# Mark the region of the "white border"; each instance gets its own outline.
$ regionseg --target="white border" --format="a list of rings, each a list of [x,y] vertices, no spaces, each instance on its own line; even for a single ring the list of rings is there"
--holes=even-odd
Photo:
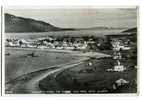
[[[28,6],[28,5],[32,6],[30,5],[35,6],[41,5],[44,6],[53,6],[53,5],[57,6],[61,6],[65,5],[68,6],[70,5],[79,6],[83,5],[81,6],[88,5],[93,6],[100,5],[98,6],[113,5],[122,5],[120,6],[125,5],[135,5],[139,4],[139,0],[122,0],[124,1],[118,0],[82,0],[84,1],[80,0],[3,0],[3,2],[2,2],[4,6],[6,5],[10,6],[8,5],[24,5]]]
[[[29,5],[30,6],[61,6],[126,6],[124,5],[132,6],[136,6],[134,5],[140,6],[139,13],[140,11],[140,16],[142,16],[142,8],[140,4],[141,4],[141,0],[4,0],[1,4],[4,6],[21,6],[19,5],[25,6]],[[140,51],[142,50],[142,46],[140,42],[142,35],[140,33],[142,28],[140,25],[139,27],[138,46],[138,63],[139,67],[142,63],[142,61],[140,61],[142,53]],[[118,99],[124,99],[122,95],[118,97],[118,95],[117,94],[117,99],[115,95],[110,95],[113,96],[111,99],[109,95],[101,97],[103,96],[99,94],[100,95],[95,95],[95,99],[105,100],[107,99],[111,100]],[[73,95],[74,97],[68,99],[83,99],[81,100],[88,99],[94,99],[94,95],[85,95],[88,98],[84,98],[84,95],[83,93],[83,95]],[[70,97],[73,96],[69,94],[68,96],[66,95],[48,95],[48,97],[51,97],[47,99],[57,99],[63,100],[61,99],[66,99],[68,98],[64,98],[64,96]],[[34,99],[36,100],[41,99],[41,96],[46,96],[40,94],[40,98],[39,95],[34,95],[33,96],[37,96],[29,99]],[[134,99],[142,99],[142,98],[135,97],[131,97],[131,96],[129,97],[125,97],[125,99],[133,100]],[[11,97],[7,99],[11,99],[14,100],[17,99],[23,99],[21,98],[17,98],[18,95],[17,95]],[[140,67],[139,70],[139,76],[141,76],[140,69],[142,72],[142,68]],[[142,22],[142,17],[139,17],[140,20],[138,21]],[[27,95],[25,99],[24,97],[23,100],[28,99],[27,97],[30,95]],[[142,90],[141,86],[139,86],[139,90]],[[140,96],[142,95],[140,91],[139,97]],[[79,96],[79,97],[81,96],[81,98],[75,98]],[[62,98],[56,98],[57,96]],[[138,81],[142,81],[141,79]],[[20,97],[23,96],[22,94]],[[32,95],[31,94],[30,98],[32,96]],[[140,22],[139,25],[141,24]],[[3,99],[5,99],[4,97]],[[43,97],[42,99],[44,99]],[[44,98],[46,99],[48,98]]]
[[[2,20],[3,18],[2,25],[2,66],[1,70],[2,68],[1,74],[2,72],[2,80],[1,78],[2,82],[1,85],[2,83],[2,88],[1,86],[2,90],[2,96],[4,92],[3,93],[3,89],[5,89],[4,85],[5,77],[4,78],[5,74],[5,49],[4,42],[5,38],[4,33],[5,35],[4,28],[4,11],[2,6]]]
[[[73,96],[80,95],[83,96],[81,95],[89,96],[87,95],[93,96],[91,95],[96,96],[100,95],[103,96],[109,96],[107,95],[112,96],[115,94],[96,94],[98,93],[92,94],[5,94],[5,81],[4,83],[5,79],[4,81],[5,77],[5,72],[4,67],[5,69],[4,64],[2,70],[3,71],[3,75],[2,82],[3,82],[2,93],[4,96],[24,96],[22,95],[27,96],[36,96],[40,95],[47,96],[53,95],[58,96],[58,95],[63,96]],[[73,9],[88,8],[136,8],[136,6],[67,6],[69,7],[65,6],[48,6],[48,7],[43,6],[39,8],[46,9],[51,9],[58,8],[69,9]],[[132,93],[130,94],[116,94],[114,95],[121,96],[135,96],[139,94],[137,93]],[[33,6],[31,7],[27,6],[22,6],[22,9],[29,8],[34,9],[38,9],[36,8],[40,6]],[[4,63],[5,65],[4,56],[4,49],[5,51],[4,46],[3,44],[3,65]],[[20,7],[18,6],[14,6],[14,8]],[[137,12],[139,10],[138,6],[137,8]],[[4,38],[4,31],[3,33],[3,40]],[[5,7],[6,8],[11,6],[9,6]],[[4,11],[4,10],[3,8],[3,13]],[[140,83],[138,82],[137,82],[138,84]],[[139,86],[138,87],[139,89]]]
[[[2,32],[2,28],[1,30],[2,26],[2,21],[1,23],[2,19],[2,15],[1,10],[2,12],[2,7],[0,7],[0,32]],[[1,70],[2,66],[1,65],[0,72],[0,86],[1,84],[0,89],[0,96],[1,94],[1,88],[2,84],[1,79]],[[2,60],[1,55],[2,53],[1,48],[0,49],[0,66],[2,63],[1,62]],[[1,39],[0,41],[0,47],[1,47],[2,43],[1,44]],[[0,39],[2,38],[1,35],[3,34],[0,34]]]

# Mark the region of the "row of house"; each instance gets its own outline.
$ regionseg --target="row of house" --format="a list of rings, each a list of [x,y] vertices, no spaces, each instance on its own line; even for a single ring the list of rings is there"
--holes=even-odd
[[[11,39],[6,39],[5,44],[5,46],[11,47],[15,47],[28,48],[37,48],[44,49],[48,48],[63,49],[72,49],[70,50],[77,49],[86,49],[88,45],[86,45],[92,41],[85,42],[87,41],[81,42],[83,41],[78,41],[77,39],[77,42],[71,43],[73,42],[68,42],[64,40],[65,41],[57,41],[57,40],[50,37],[51,38],[47,37],[46,37],[44,38],[28,39],[13,39],[9,38]]]

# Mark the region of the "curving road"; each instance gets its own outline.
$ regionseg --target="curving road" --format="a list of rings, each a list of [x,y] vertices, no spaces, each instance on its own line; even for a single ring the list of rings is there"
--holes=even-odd
[[[29,80],[28,80],[23,79],[22,75],[20,80],[20,77],[14,84],[10,82],[6,84],[6,89],[7,93],[39,93],[40,91],[39,86],[38,88],[39,81],[47,77],[48,76],[57,72],[63,71],[63,70],[71,68],[76,66],[77,65],[78,65],[84,62],[84,61],[90,59],[88,58],[84,58],[80,59],[80,60],[68,63],[55,66],[50,67],[50,68],[54,67],[58,67],[56,68],[57,69],[47,70],[44,72],[38,75],[38,74],[34,76]],[[27,75],[28,77],[28,74]]]

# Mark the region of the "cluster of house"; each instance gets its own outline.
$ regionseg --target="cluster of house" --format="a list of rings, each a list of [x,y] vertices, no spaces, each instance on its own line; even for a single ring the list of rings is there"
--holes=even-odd
[[[128,46],[129,40],[128,40],[125,42],[121,40],[117,39],[116,39],[111,42],[111,43],[113,47],[114,52],[115,51],[126,50],[130,50],[131,48],[132,47]]]
[[[44,49],[48,48],[57,49],[68,49],[72,50],[74,49],[78,49],[83,50],[81,49],[86,49],[88,45],[88,43],[93,43],[93,41],[89,41],[75,40],[74,42],[66,41],[68,40],[59,41],[53,38],[49,37],[44,37],[44,38],[28,39],[16,39],[14,38],[6,39],[5,44],[5,46],[10,47],[14,47],[29,48],[37,48]]]

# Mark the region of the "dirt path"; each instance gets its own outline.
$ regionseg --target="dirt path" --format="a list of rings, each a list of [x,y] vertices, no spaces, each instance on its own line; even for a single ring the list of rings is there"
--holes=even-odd
[[[12,94],[14,90],[15,93],[18,92],[22,93],[22,88],[24,92],[25,90],[27,94],[28,93],[39,93],[40,90],[38,86],[40,80],[44,79],[45,78],[50,75],[60,71],[62,71],[69,68],[75,67],[75,66],[80,64],[84,62],[84,61],[88,59],[89,58],[83,58],[81,59],[80,60],[68,63],[59,65],[56,66],[58,66],[57,68],[52,70],[48,70],[43,73],[42,73],[39,75],[37,75],[33,77],[29,80],[22,82],[22,79],[16,82],[16,84],[12,84],[10,83],[6,84],[7,89],[8,91],[12,91]]]

